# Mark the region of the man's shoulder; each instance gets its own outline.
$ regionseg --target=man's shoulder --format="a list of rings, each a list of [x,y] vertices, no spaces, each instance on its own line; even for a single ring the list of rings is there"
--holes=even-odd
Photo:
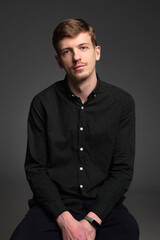
[[[61,80],[57,81],[52,84],[41,91],[34,96],[32,101],[36,101],[36,100],[38,101],[39,100],[43,102],[43,101],[51,99],[55,99],[54,98],[56,95],[57,90],[63,90],[64,88],[64,80]]]
[[[103,90],[106,94],[111,96],[117,99],[132,99],[133,101],[133,97],[131,93],[118,86],[115,85],[101,80],[101,86],[102,92]]]

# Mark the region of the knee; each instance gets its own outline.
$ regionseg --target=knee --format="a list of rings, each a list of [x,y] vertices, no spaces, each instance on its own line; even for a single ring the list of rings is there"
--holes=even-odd
[[[11,240],[17,240],[24,239],[23,236],[22,236],[18,233],[19,232],[15,230],[12,235],[10,239]]]
[[[133,223],[129,223],[124,226],[124,231],[126,234],[126,238],[124,239],[129,240],[127,239],[132,240],[139,240],[140,231],[139,228],[138,224],[134,218],[132,222]]]
[[[18,238],[17,238],[15,233],[13,233],[10,239],[11,240],[18,240]]]
[[[12,234],[10,240],[23,240],[21,239],[26,240],[30,239],[31,240],[30,236],[29,235],[29,231],[27,232],[23,231],[23,228],[22,230],[21,225],[18,225],[17,227]]]

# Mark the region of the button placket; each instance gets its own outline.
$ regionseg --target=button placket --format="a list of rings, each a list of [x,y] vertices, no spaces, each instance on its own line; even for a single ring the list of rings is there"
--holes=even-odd
[[[83,124],[83,119],[84,111],[83,113],[84,107],[84,105],[82,105],[81,108],[82,111],[80,111],[80,126],[79,131],[80,129],[79,140],[80,148],[80,152],[83,152],[84,149],[83,144],[83,129],[84,131]]]
[[[84,153],[85,149],[84,142],[84,112],[85,114],[84,109],[84,105],[81,105],[80,108],[80,113],[79,117],[80,115],[79,124],[79,157],[80,161],[79,170],[79,186],[83,193],[84,189],[84,171],[83,162],[85,161],[84,156],[85,156]]]

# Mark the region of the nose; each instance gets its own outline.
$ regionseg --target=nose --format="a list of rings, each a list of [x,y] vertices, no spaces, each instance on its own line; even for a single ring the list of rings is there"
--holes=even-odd
[[[73,61],[76,62],[80,60],[81,59],[79,51],[76,49],[74,49],[73,52]]]

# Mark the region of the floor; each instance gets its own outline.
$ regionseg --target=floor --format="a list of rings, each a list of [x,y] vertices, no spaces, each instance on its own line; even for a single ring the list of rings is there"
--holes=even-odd
[[[10,237],[13,231],[20,221],[21,221],[28,209],[27,201],[32,196],[29,188],[26,182],[21,183],[5,183],[1,185],[0,210],[0,240],[9,240]],[[129,191],[127,195],[127,199],[125,201],[125,205],[129,208],[130,212],[134,215],[140,227],[140,240],[160,240],[160,192],[135,192]]]

